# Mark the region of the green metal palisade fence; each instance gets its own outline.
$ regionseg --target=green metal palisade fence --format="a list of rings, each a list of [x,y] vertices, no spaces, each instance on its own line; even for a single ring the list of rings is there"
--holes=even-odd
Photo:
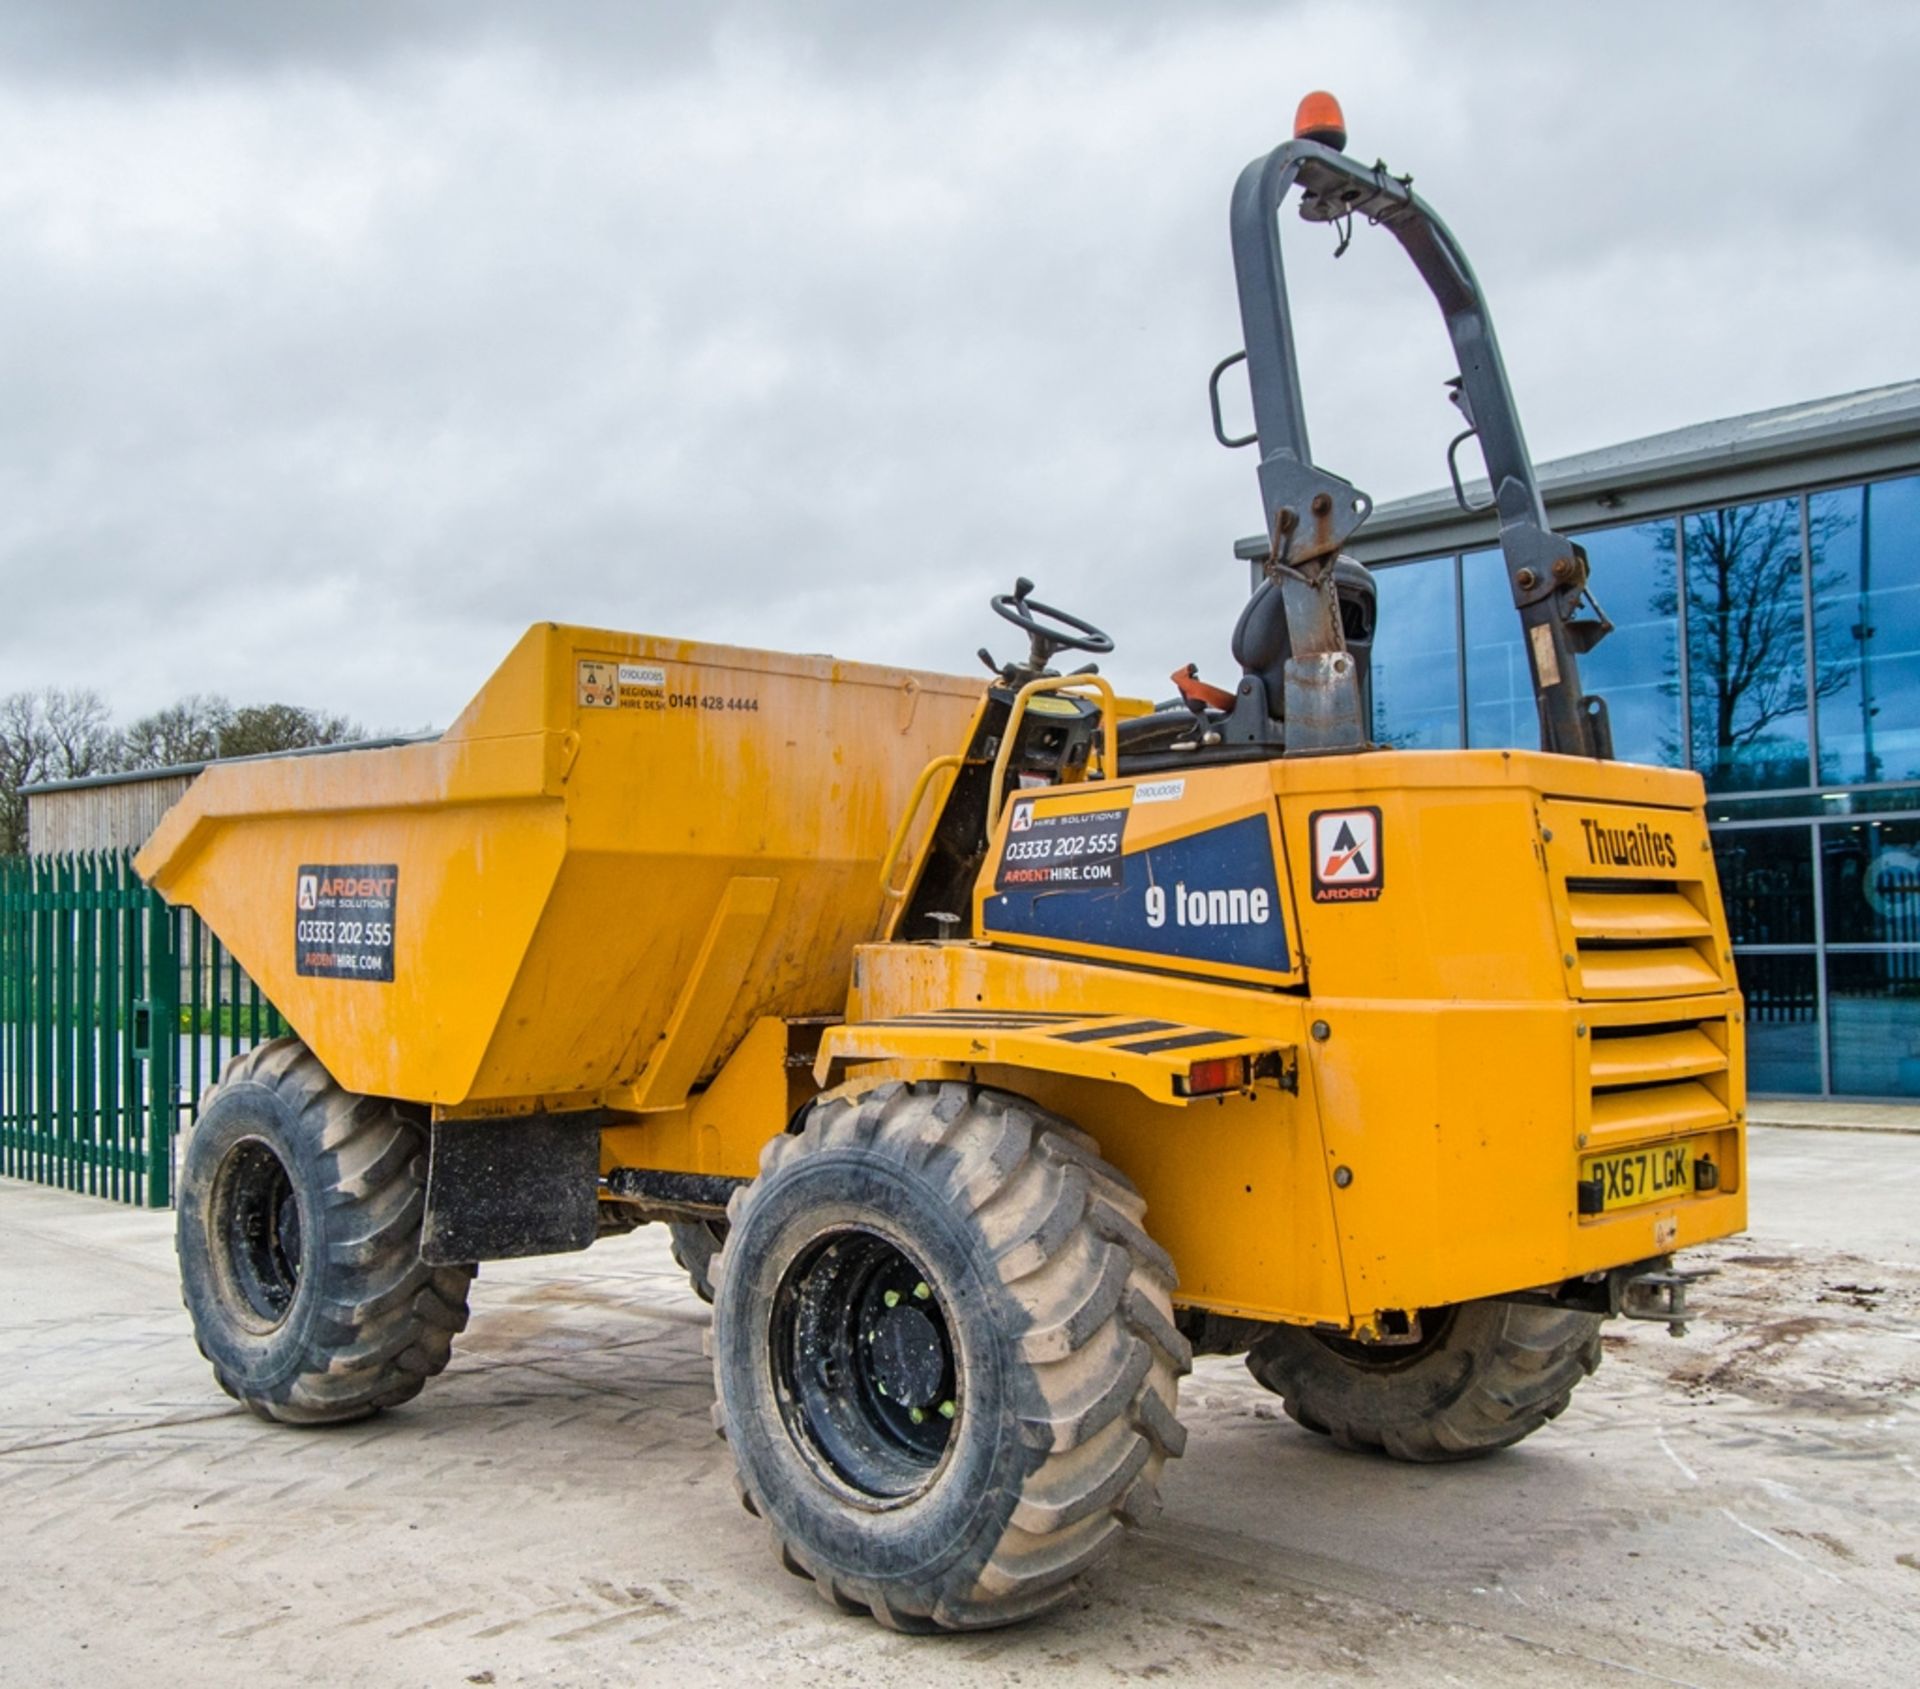
[[[174,1140],[204,1090],[232,1055],[288,1030],[283,1019],[193,911],[171,908],[140,882],[126,853],[106,852],[41,858],[0,858],[0,1174],[143,1206],[164,1208],[171,1201]]]

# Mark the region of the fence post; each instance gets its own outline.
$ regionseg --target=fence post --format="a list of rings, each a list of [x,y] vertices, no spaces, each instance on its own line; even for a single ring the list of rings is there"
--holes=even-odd
[[[180,1042],[179,1008],[180,988],[178,934],[175,913],[156,892],[146,892],[148,998],[150,1005],[147,1131],[145,1137],[145,1206],[162,1209],[171,1203],[173,1150],[178,1123],[177,1079]]]
[[[0,859],[0,1174],[19,1178],[25,1173],[19,1097],[19,1043],[26,1017],[18,980],[21,923],[16,909],[18,864],[10,859]]]
[[[34,1093],[32,1177],[42,1183],[59,1185],[63,1170],[56,1152],[55,1079],[54,1060],[53,877],[50,864],[30,860],[27,871],[31,888],[33,974],[32,979],[33,1053],[30,1068]]]

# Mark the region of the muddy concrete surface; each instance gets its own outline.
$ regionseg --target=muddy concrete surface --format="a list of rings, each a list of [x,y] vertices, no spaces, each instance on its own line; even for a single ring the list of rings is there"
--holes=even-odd
[[[657,1226],[575,1256],[484,1268],[454,1366],[415,1403],[361,1426],[302,1432],[260,1424],[222,1397],[195,1353],[174,1280],[169,1218],[0,1181],[0,1681],[10,1685],[866,1683],[1204,1683],[1874,1685],[1920,1681],[1920,1143],[1909,1135],[1756,1131],[1753,1232],[1690,1258],[1717,1269],[1686,1340],[1649,1326],[1609,1326],[1606,1362],[1560,1421],[1515,1451],[1464,1467],[1422,1470],[1340,1452],[1292,1425],[1235,1360],[1202,1360],[1182,1397],[1190,1451],[1171,1468],[1162,1520],[1131,1539],[1066,1612],[1014,1631],[910,1640],[834,1613],[773,1562],[762,1527],[740,1511],[710,1419],[703,1308],[687,1291]]]

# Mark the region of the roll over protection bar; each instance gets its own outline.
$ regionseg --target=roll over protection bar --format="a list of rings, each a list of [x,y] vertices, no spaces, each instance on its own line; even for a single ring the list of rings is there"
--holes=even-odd
[[[1331,571],[1341,547],[1372,511],[1367,495],[1311,461],[1276,216],[1290,190],[1301,189],[1303,220],[1335,223],[1356,216],[1386,227],[1406,251],[1440,307],[1459,363],[1457,403],[1481,445],[1498,513],[1500,543],[1533,677],[1543,750],[1601,758],[1613,756],[1606,702],[1581,690],[1578,659],[1612,628],[1587,591],[1587,561],[1580,547],[1550,528],[1483,294],[1463,251],[1439,217],[1400,179],[1311,140],[1294,140],[1247,165],[1232,198],[1231,227],[1269,551],[1263,566],[1286,592],[1296,655],[1287,676],[1288,752],[1362,749],[1369,739],[1354,664],[1333,660],[1345,652]]]

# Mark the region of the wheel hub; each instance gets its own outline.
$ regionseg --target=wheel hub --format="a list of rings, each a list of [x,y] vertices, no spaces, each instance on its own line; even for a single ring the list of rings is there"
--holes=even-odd
[[[944,1341],[934,1323],[916,1307],[901,1305],[883,1315],[870,1346],[871,1363],[876,1382],[887,1399],[910,1409],[923,1408],[934,1401],[947,1363]]]
[[[245,1139],[233,1148],[217,1176],[212,1205],[212,1239],[219,1262],[219,1276],[242,1319],[257,1329],[271,1329],[286,1319],[299,1286],[302,1244],[298,1201],[289,1172],[274,1149],[261,1139]]]
[[[790,1434],[809,1458],[865,1498],[897,1504],[929,1488],[943,1461],[962,1407],[957,1352],[935,1284],[923,1266],[890,1238],[851,1228],[821,1239],[797,1258],[782,1280],[773,1305],[773,1358],[782,1409]]]

